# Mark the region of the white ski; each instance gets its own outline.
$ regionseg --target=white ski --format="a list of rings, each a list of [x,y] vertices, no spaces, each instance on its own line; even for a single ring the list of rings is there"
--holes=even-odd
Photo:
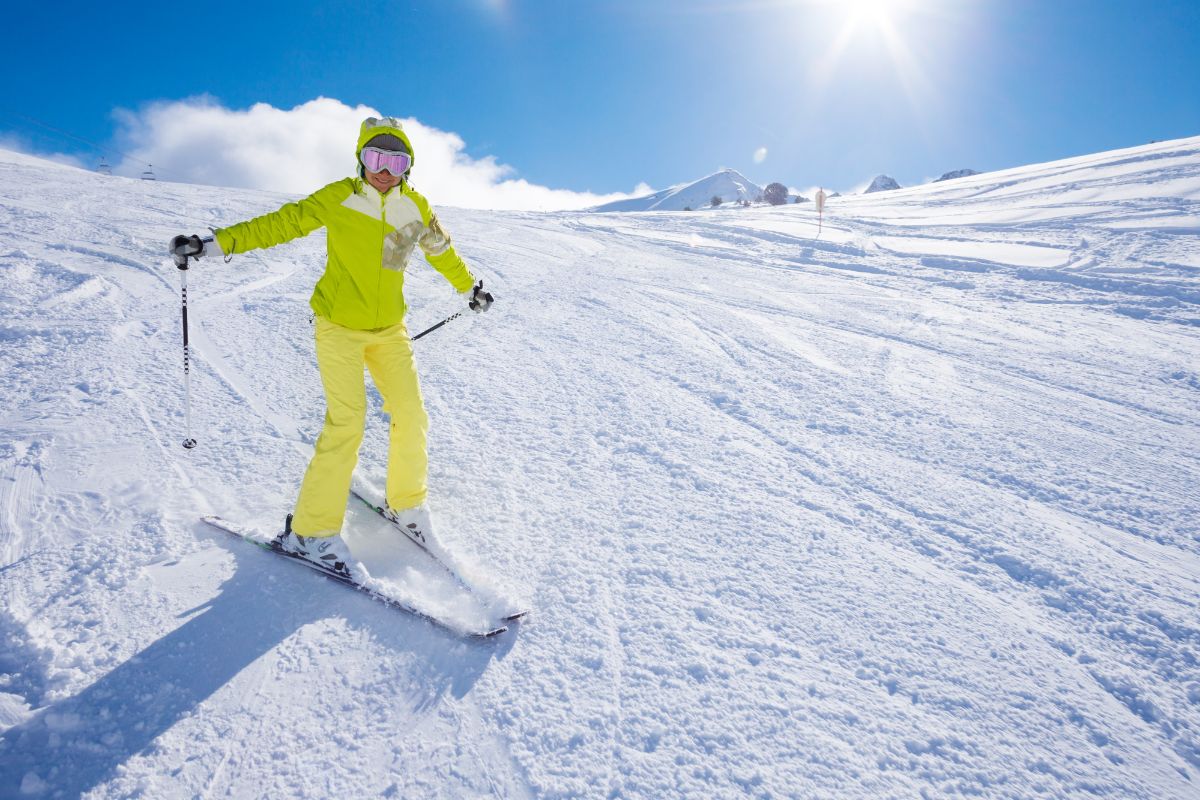
[[[351,487],[351,494],[365,505],[391,523],[411,541],[420,547],[465,589],[477,595],[482,595],[479,589],[463,576],[453,563],[438,548],[430,547],[423,537],[415,536],[396,517],[364,484],[362,480],[356,476]],[[525,609],[506,614],[499,619],[503,622],[511,622],[521,620],[529,614],[529,610]]]
[[[256,529],[215,516],[205,516],[201,519],[206,523],[266,550],[288,558],[340,583],[363,593],[384,604],[417,616],[454,633],[475,638],[490,638],[509,630],[504,624],[493,628],[466,629],[419,608],[408,602],[391,596],[377,589],[358,582],[340,573],[325,569],[314,562],[289,552],[276,546],[273,539],[266,536]]]

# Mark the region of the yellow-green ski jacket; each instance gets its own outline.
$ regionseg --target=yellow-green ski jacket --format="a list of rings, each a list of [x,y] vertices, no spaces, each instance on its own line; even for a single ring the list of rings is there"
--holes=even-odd
[[[323,226],[327,229],[327,260],[325,270],[315,288],[310,304],[315,313],[349,329],[366,330],[390,326],[402,321],[406,308],[403,296],[404,269],[415,245],[419,245],[428,261],[460,292],[469,290],[475,279],[454,249],[425,198],[404,182],[383,195],[362,178],[347,178],[325,186],[303,200],[286,204],[277,211],[215,231],[221,250],[228,255],[274,246],[306,235]],[[356,151],[356,159],[366,141],[381,133],[391,133],[409,144],[408,138],[399,127],[363,125]]]

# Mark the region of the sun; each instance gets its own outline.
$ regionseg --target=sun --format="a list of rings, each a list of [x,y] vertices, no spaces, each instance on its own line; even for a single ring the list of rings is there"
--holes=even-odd
[[[858,40],[882,38],[891,51],[904,49],[904,43],[898,25],[919,0],[826,0],[826,7],[840,16],[840,30],[832,41],[826,59],[827,64],[836,61],[846,49]]]
[[[840,0],[840,4],[847,10],[848,23],[856,25],[862,23],[881,25],[889,23],[893,12],[903,5],[902,0]]]
[[[911,16],[933,5],[936,0],[832,0],[832,6],[842,13],[846,29],[864,31],[874,29],[893,30]]]
[[[834,32],[823,54],[809,73],[809,82],[819,92],[824,92],[836,80],[880,80],[884,70],[887,79],[897,81],[914,108],[919,108],[936,93],[927,74],[933,66],[927,59],[928,48],[915,49],[913,45],[921,36],[924,25],[917,23],[938,18],[948,0],[818,0],[826,11]]]

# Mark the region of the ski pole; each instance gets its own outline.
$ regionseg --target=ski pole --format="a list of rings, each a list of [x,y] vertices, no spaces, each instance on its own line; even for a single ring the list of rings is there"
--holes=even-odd
[[[470,310],[475,311],[486,310],[492,303],[494,299],[490,293],[483,291],[483,281],[481,280],[473,287],[468,306]],[[415,336],[411,337],[410,341],[415,341],[462,316],[464,312],[460,311],[455,313],[438,323],[423,331]]]
[[[181,252],[179,247],[173,247],[173,260],[180,273],[181,281],[181,299],[184,364],[184,400],[185,422],[185,437],[182,444],[184,448],[189,449],[196,447],[197,441],[191,436],[190,423],[190,354],[187,309],[187,282],[186,278],[188,267],[189,255]]]
[[[415,341],[445,325],[461,316],[464,313],[460,311],[455,313],[415,336],[411,337],[411,341]]]

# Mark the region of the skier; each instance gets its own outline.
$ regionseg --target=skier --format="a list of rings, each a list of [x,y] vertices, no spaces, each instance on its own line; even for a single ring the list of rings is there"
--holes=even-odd
[[[486,312],[493,300],[453,247],[426,199],[407,182],[415,158],[410,141],[396,118],[369,118],[362,123],[357,143],[358,177],[340,180],[278,210],[250,220],[212,231],[212,236],[176,236],[170,245],[173,256],[219,257],[280,244],[326,227],[328,260],[309,303],[315,314],[316,353],[327,404],[324,426],[303,479],[296,504],[276,542],[288,552],[358,582],[367,575],[340,535],[364,426],[367,409],[363,368],[368,368],[391,416],[386,495],[387,509],[397,523],[428,544],[433,542],[432,520],[427,503],[427,419],[404,319],[403,274],[414,245],[420,247],[429,263],[445,277],[474,312]]]

